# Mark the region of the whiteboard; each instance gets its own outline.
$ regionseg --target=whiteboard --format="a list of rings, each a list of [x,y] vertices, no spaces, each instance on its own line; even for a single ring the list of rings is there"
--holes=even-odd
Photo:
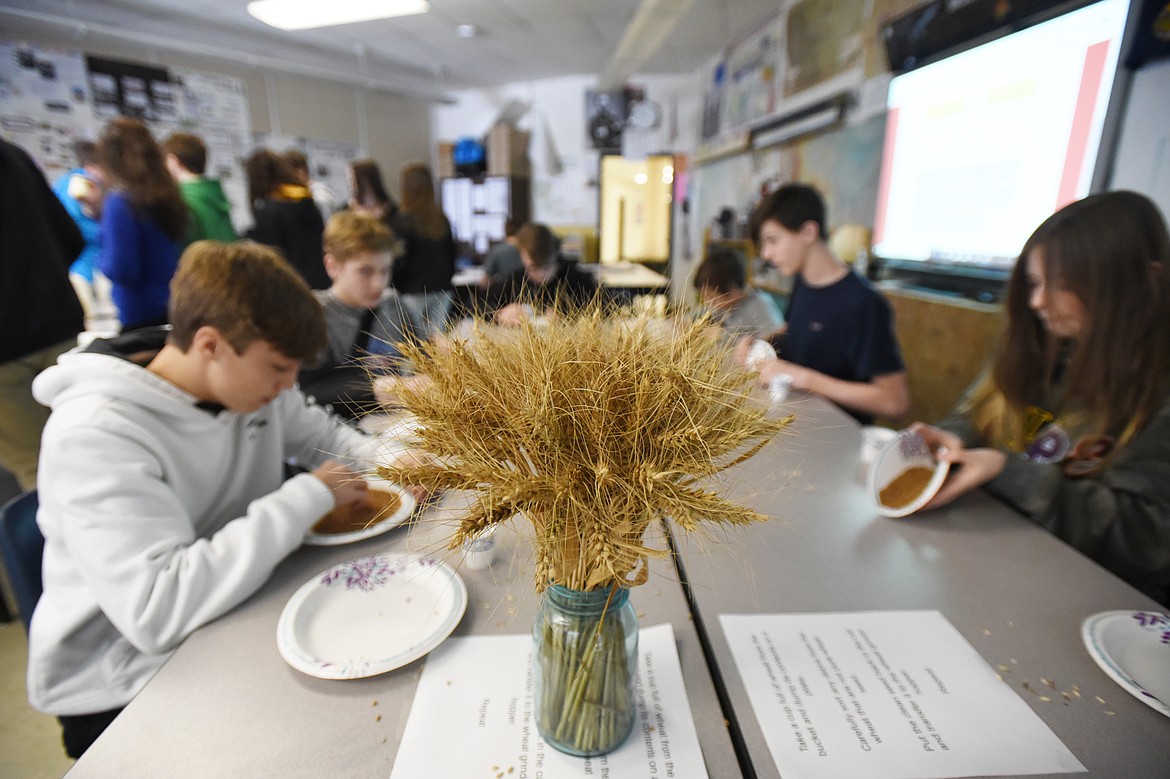
[[[1160,207],[1165,218],[1170,222],[1170,98],[1170,59],[1144,66],[1134,74],[1119,137],[1110,186],[1111,189],[1129,189],[1140,192],[1152,198]]]

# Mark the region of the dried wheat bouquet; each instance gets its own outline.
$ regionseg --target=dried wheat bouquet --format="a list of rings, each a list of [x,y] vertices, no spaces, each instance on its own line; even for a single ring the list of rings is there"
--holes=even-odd
[[[792,419],[776,417],[750,396],[751,375],[735,367],[708,322],[698,321],[666,334],[661,323],[642,317],[607,315],[596,307],[580,315],[510,329],[476,323],[468,340],[408,347],[405,356],[428,381],[403,389],[399,399],[421,422],[420,438],[435,460],[385,469],[385,475],[399,482],[475,492],[476,498],[449,543],[453,550],[493,525],[522,512],[534,526],[537,591],[553,583],[579,590],[641,584],[648,574],[647,557],[666,553],[644,545],[645,528],[657,517],[670,516],[687,531],[704,521],[743,525],[766,517],[729,501],[698,483],[753,455]]]

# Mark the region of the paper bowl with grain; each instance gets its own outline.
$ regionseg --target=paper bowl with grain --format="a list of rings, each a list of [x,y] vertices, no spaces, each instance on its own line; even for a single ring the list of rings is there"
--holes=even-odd
[[[917,433],[904,430],[879,450],[868,473],[868,490],[880,514],[895,518],[908,516],[919,510],[935,495],[945,479],[949,468],[949,463],[935,461],[928,445]]]

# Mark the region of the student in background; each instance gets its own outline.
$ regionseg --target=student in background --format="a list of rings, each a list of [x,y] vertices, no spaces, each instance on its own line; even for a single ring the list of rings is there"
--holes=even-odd
[[[400,208],[385,186],[378,164],[372,158],[352,161],[349,168],[349,177],[352,194],[347,206],[351,210],[370,215],[384,222],[389,227],[393,228],[394,220]]]
[[[783,318],[754,291],[746,287],[745,272],[739,257],[728,249],[714,248],[696,270],[693,283],[703,305],[711,314],[713,320],[732,336],[767,339],[784,324]]]
[[[484,275],[483,286],[489,286],[493,283],[501,281],[524,267],[516,237],[516,233],[521,225],[514,219],[510,217],[505,221],[505,237],[503,241],[495,245],[488,253],[483,264]]]
[[[322,261],[322,233],[325,225],[310,192],[284,158],[269,149],[259,149],[251,154],[244,163],[248,182],[249,200],[255,224],[247,234],[247,238],[277,249],[314,289],[327,289],[331,284]]]
[[[328,337],[325,350],[301,370],[299,380],[302,391],[352,420],[377,408],[372,385],[372,377],[399,373],[401,356],[396,345],[411,337],[410,318],[394,290],[387,287],[393,258],[394,237],[382,222],[370,215],[343,210],[329,219],[324,232],[324,266],[332,282],[330,289],[314,292],[324,311]]]
[[[322,219],[326,221],[342,207],[341,199],[327,183],[313,178],[310,171],[307,157],[305,153],[298,149],[290,149],[284,152],[283,157],[297,175],[302,185],[308,188],[314,201],[322,215]]]
[[[506,325],[519,325],[527,316],[529,306],[534,314],[545,315],[554,312],[554,306],[563,311],[582,308],[598,296],[598,284],[591,274],[578,268],[576,263],[568,262],[559,256],[556,238],[546,225],[528,222],[517,231],[516,239],[524,267],[489,288],[486,297],[489,310],[494,312],[493,322]]]
[[[228,244],[204,241],[188,248],[173,283],[170,318],[173,329],[158,328],[94,342],[87,350],[71,352],[37,378],[33,393],[53,409],[43,439],[38,522],[45,538],[43,593],[32,617],[29,639],[28,695],[33,708],[60,717],[67,753],[79,757],[189,634],[239,605],[267,581],[279,561],[299,547],[307,530],[329,510],[363,499],[366,484],[355,470],[387,456],[386,442],[363,437],[294,388],[300,362],[315,356],[325,342],[324,314],[302,279],[272,250],[247,242]],[[284,464],[291,459],[314,470],[285,479]]]
[[[113,188],[105,197],[102,212],[102,248],[99,269],[112,283],[112,295],[124,331],[166,322],[170,282],[185,244],[189,221],[187,208],[176,183],[167,171],[163,152],[144,123],[137,119],[117,118],[108,124],[98,143],[98,155],[102,167],[112,180]]]
[[[198,136],[188,133],[174,133],[165,140],[163,146],[166,156],[167,170],[179,185],[180,192],[190,211],[190,225],[188,231],[189,242],[207,239],[229,242],[236,240],[238,236],[231,221],[231,206],[224,193],[219,181],[206,178],[207,148]]]
[[[1010,279],[1005,306],[1008,324],[989,371],[972,386],[953,415],[937,427],[915,425],[941,460],[952,463],[950,474],[928,508],[943,505],[980,486],[1027,515],[1030,519],[1165,605],[1170,605],[1170,324],[1170,235],[1156,205],[1142,194],[1120,191],[1096,194],[1066,206],[1042,223],[1026,242]]]
[[[59,355],[76,345],[77,333],[83,329],[83,311],[69,279],[69,268],[85,245],[80,231],[49,187],[33,160],[19,147],[0,139],[0,466],[13,473],[23,490],[35,487],[41,434],[49,412],[33,398],[31,387],[35,376],[55,362]]]
[[[783,375],[791,376],[791,388],[819,393],[866,424],[876,416],[895,421],[908,411],[910,400],[906,374],[894,331],[890,306],[875,288],[834,255],[827,246],[826,208],[818,191],[804,184],[783,185],[760,203],[752,217],[753,238],[763,259],[794,278],[784,333],[772,343],[779,355],[760,366],[760,381],[766,384]],[[740,345],[736,356],[744,364],[751,344],[747,338]]]
[[[411,315],[416,333],[424,340],[444,331],[453,299],[453,278],[457,250],[450,223],[435,199],[434,182],[428,167],[422,164],[410,164],[401,169],[401,206],[393,221],[393,231],[402,242],[402,254],[396,258],[392,276],[393,284]]]
[[[74,143],[77,165],[62,175],[54,182],[52,189],[80,230],[85,242],[85,248],[69,268],[71,280],[88,318],[113,302],[109,300],[109,283],[97,269],[101,252],[101,208],[106,189],[105,175],[97,161],[96,144],[85,140]]]

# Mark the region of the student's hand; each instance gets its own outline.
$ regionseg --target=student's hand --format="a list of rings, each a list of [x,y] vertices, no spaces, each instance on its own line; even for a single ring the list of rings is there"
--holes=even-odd
[[[956,458],[964,449],[961,439],[957,435],[928,424],[917,422],[909,426],[908,430],[920,436],[928,445],[936,461],[956,463]]]
[[[330,460],[317,467],[312,473],[326,485],[334,495],[335,508],[344,506],[364,500],[368,487],[366,480],[359,474],[337,461]]]
[[[736,345],[734,354],[735,364],[744,367],[747,367],[748,356],[752,346],[753,341],[755,340],[753,336],[745,336],[740,339]]]
[[[448,354],[453,351],[455,343],[453,339],[445,334],[436,332],[430,337],[430,341],[435,351],[438,352]]]
[[[1003,471],[1007,456],[1003,451],[987,448],[965,448],[958,436],[932,426],[917,423],[909,427],[911,431],[918,433],[929,445],[936,460],[951,463],[951,469],[942,486],[933,498],[925,505],[924,509],[940,507],[992,480]]]
[[[424,388],[433,381],[427,376],[420,374],[408,376],[387,375],[375,378],[372,384],[375,398],[382,406],[399,407],[402,403],[399,393],[402,389],[412,390]]]
[[[435,459],[429,453],[417,450],[408,449],[395,456],[394,464],[402,466],[417,466],[427,464]],[[404,485],[407,490],[414,496],[420,505],[424,504],[436,496],[438,492],[423,485]]]
[[[512,303],[502,308],[496,312],[493,321],[497,324],[507,326],[519,326],[524,322],[526,315],[524,308],[520,303]]]
[[[775,377],[788,374],[791,378],[790,388],[800,390],[814,390],[813,384],[818,373],[812,370],[788,361],[779,359],[772,359],[764,363],[759,374],[759,383],[768,386]]]

